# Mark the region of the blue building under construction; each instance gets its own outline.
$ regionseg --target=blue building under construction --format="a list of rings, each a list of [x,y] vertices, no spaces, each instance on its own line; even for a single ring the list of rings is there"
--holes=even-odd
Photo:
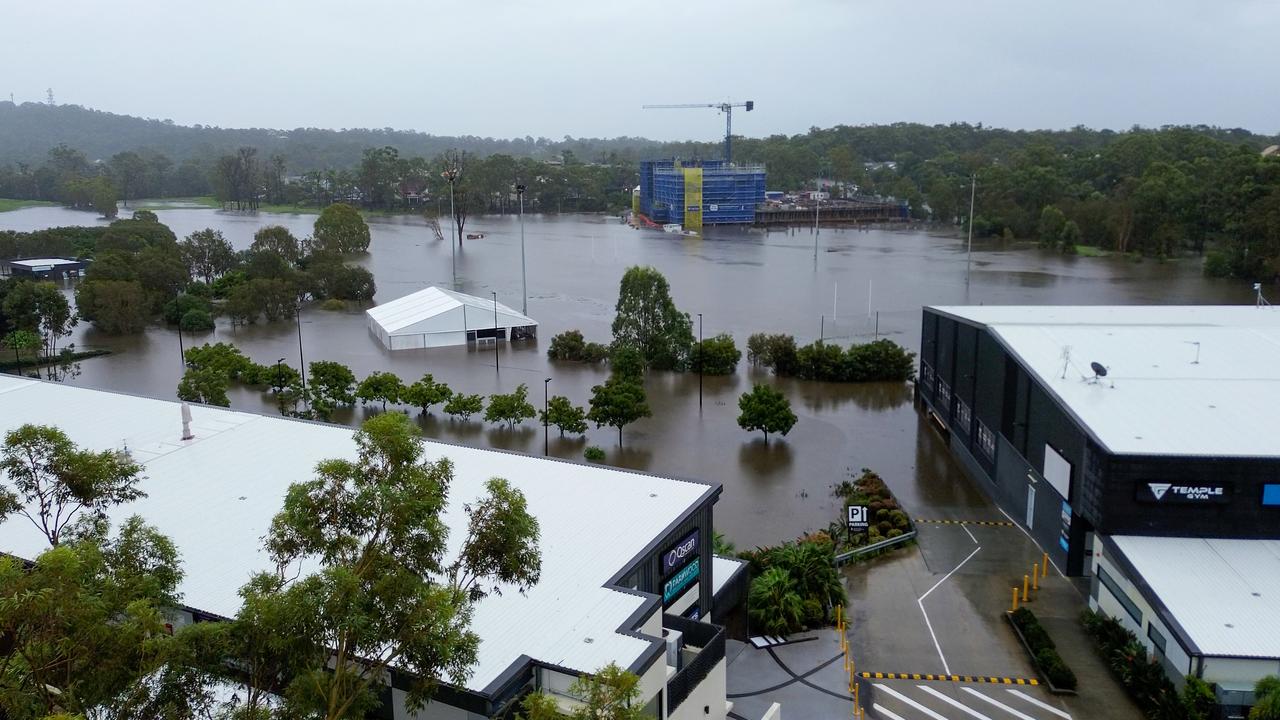
[[[679,223],[687,230],[700,230],[704,225],[725,224],[749,224],[755,221],[756,206],[765,200],[766,174],[764,166],[759,164],[738,164],[715,160],[684,162],[669,160],[641,161],[639,190],[632,209],[656,223]]]

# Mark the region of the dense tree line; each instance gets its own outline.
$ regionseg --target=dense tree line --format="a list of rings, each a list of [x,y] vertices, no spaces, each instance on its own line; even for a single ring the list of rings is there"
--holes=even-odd
[[[967,225],[969,190],[976,188],[975,235],[1030,239],[1073,253],[1078,244],[1159,257],[1214,250],[1207,263],[1209,273],[1270,280],[1280,269],[1280,158],[1262,158],[1260,150],[1280,140],[1242,130],[1201,126],[1117,131],[1077,127],[1066,130],[1014,131],[961,123],[931,126],[899,122],[891,125],[818,127],[800,135],[741,139],[736,143],[738,161],[766,163],[772,189],[807,188],[820,176],[857,192],[907,200],[915,217],[948,225]],[[516,186],[526,186],[525,209],[537,212],[594,211],[625,207],[636,178],[637,161],[643,157],[717,158],[719,143],[661,143],[635,138],[584,140],[450,138],[387,130],[234,130],[178,126],[65,106],[0,103],[0,197],[53,200],[104,211],[111,191],[125,201],[142,196],[214,195],[227,206],[251,210],[263,202],[324,206],[338,200],[385,210],[419,209],[424,203],[442,217],[449,210],[450,186],[441,171],[458,168],[451,194],[460,231],[468,214],[512,212],[519,201]]]

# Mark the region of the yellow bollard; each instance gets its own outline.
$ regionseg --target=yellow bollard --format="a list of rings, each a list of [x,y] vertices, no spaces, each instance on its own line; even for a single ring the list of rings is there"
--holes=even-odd
[[[1038,584],[1040,576],[1039,569],[1040,566],[1037,564],[1033,564],[1032,583],[1032,589],[1038,591]]]
[[[1022,589],[1022,602],[1026,603],[1029,599],[1029,577],[1026,575],[1024,575]]]
[[[1041,573],[1042,577],[1047,577],[1047,571],[1049,564],[1048,552],[1043,552],[1043,561],[1041,567]]]
[[[1012,591],[1012,601],[1011,612],[1017,610],[1018,606],[1018,588],[1013,586]]]

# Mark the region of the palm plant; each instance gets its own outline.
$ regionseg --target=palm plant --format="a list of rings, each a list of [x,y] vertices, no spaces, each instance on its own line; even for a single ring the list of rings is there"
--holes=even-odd
[[[793,580],[785,569],[775,567],[767,570],[752,581],[748,601],[750,619],[758,632],[777,635],[801,629],[804,615],[804,603],[800,594],[796,592]]]

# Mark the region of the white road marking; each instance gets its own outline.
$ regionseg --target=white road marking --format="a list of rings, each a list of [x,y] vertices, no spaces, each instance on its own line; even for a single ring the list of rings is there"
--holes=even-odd
[[[918,688],[946,703],[951,705],[972,716],[980,720],[991,720],[993,719],[964,705],[931,687],[924,685],[917,685]]]
[[[966,532],[974,543],[978,544],[976,538],[969,529],[966,524],[961,524],[962,529]]]
[[[1036,719],[995,700],[967,686],[960,688],[966,692],[1009,713],[1020,720],[1034,720]]]
[[[890,711],[877,703],[873,703],[873,709],[888,720],[904,720],[902,717]]]
[[[1036,699],[1021,692],[1013,689],[1008,689],[1009,692],[1039,707],[1067,720],[1071,720],[1071,716],[1067,713],[1062,711]]]
[[[928,615],[923,606],[923,601],[939,586],[948,579],[982,549],[979,546],[954,568],[936,583],[918,599],[918,606],[921,611],[944,669],[944,674],[951,675],[949,666],[941,649],[940,644],[933,629]]]
[[[911,706],[935,720],[949,720],[893,689],[877,682],[874,687],[886,693]]]

